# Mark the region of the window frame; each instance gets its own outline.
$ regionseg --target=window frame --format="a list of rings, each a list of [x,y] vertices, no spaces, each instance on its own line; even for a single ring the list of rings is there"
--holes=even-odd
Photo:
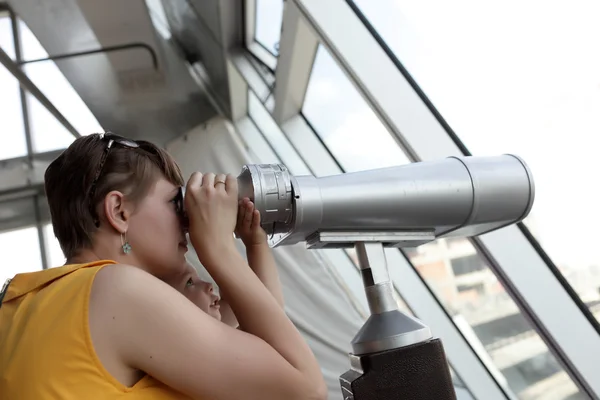
[[[428,161],[447,157],[468,155],[463,145],[449,132],[447,125],[429,102],[424,100],[424,95],[415,89],[416,85],[398,66],[397,60],[393,60],[346,0],[329,0],[326,6],[320,0],[290,0],[289,5],[294,4],[342,68],[351,79],[381,120],[402,144],[412,161]],[[594,324],[581,309],[564,285],[564,281],[558,278],[538,249],[532,244],[522,224],[516,224],[469,240],[484,257],[527,318],[531,320],[539,334],[580,389],[590,396],[600,396],[600,382],[595,377],[595,366],[588,354],[600,353],[600,336]],[[282,46],[280,57],[282,60],[286,48]]]
[[[256,21],[257,7],[256,0],[245,0],[244,4],[245,40],[245,45],[249,52],[253,54],[257,58],[264,64],[273,71],[275,71],[278,63],[278,58],[274,55],[256,40]]]
[[[376,29],[353,0],[345,0],[354,12],[378,43],[415,91],[444,129],[463,155],[468,156],[472,155],[468,148],[445,120],[418,85],[390,47],[386,44],[384,39],[379,34]],[[533,247],[570,296],[598,333],[600,336],[600,320],[596,318],[566,277],[560,271],[554,262],[524,222],[521,222],[516,224],[524,237]]]
[[[49,257],[44,227],[47,212],[44,206],[46,202],[42,193],[32,187],[32,191],[19,194],[10,189],[0,194],[0,198],[9,199],[17,195],[32,201],[35,224],[32,226],[36,227],[41,259],[41,263],[43,270],[49,267],[48,261]],[[28,172],[24,174],[33,176],[37,169],[35,163],[35,154],[33,150],[33,145],[27,99],[27,93],[21,84],[19,87],[19,98],[22,110],[23,128],[26,141],[27,155],[7,162],[26,164]],[[19,25],[16,14],[8,4],[4,3],[0,3],[0,13],[6,13],[11,21],[12,35],[15,54],[14,64],[20,66],[23,60],[22,55],[23,50],[21,42]],[[6,174],[9,179],[4,182],[9,182],[14,180],[14,176],[9,172],[4,174]],[[18,182],[28,182],[31,180],[28,176],[27,179],[22,179]],[[32,227],[27,223],[23,228]]]

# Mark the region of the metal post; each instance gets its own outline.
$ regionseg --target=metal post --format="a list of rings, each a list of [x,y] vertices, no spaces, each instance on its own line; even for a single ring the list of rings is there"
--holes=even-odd
[[[18,64],[11,59],[1,47],[0,50],[0,61],[15,78],[20,82],[21,86],[30,92],[70,133],[77,138],[81,137],[81,135],[60,112],[39,89],[27,76],[20,68]]]
[[[26,138],[27,156],[28,169],[32,172],[34,167],[33,162],[34,153],[32,136],[26,94],[23,84],[19,86],[20,96],[23,120],[24,133]],[[46,244],[45,237],[41,220],[41,214],[39,204],[39,195],[35,194],[33,197],[34,208],[40,253],[43,269],[48,269],[48,259],[46,249]],[[17,69],[23,59],[22,54],[22,49],[20,37],[20,32],[17,19],[13,11],[9,11],[11,20],[16,63]],[[28,179],[28,184],[33,183]]]
[[[33,170],[33,156],[34,152],[30,124],[26,95],[24,88],[20,85],[19,89],[23,120],[24,133],[26,138],[27,156],[28,169]],[[22,60],[22,52],[18,22],[14,12],[10,11],[10,17],[11,21],[16,64],[19,64]]]

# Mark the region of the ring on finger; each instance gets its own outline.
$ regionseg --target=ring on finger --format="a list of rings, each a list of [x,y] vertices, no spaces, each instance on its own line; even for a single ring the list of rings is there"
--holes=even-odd
[[[222,174],[219,174],[215,176],[214,186],[215,186],[216,188],[217,184],[222,184],[226,186],[226,175]]]

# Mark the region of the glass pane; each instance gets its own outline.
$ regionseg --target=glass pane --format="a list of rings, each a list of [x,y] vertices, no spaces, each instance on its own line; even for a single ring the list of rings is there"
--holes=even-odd
[[[27,154],[27,148],[23,122],[21,101],[18,81],[4,66],[0,64],[0,140],[3,144],[0,147],[0,159],[14,158],[23,156]],[[10,57],[14,59],[15,53],[12,31],[12,24],[10,18],[3,16],[0,19],[0,46]]]
[[[600,160],[597,156],[596,138],[600,128],[600,52],[595,51],[600,43],[600,24],[596,23],[600,10],[600,1],[571,2],[505,2],[500,5],[490,2],[452,2],[393,0],[377,1],[355,0],[370,22],[409,71],[468,148],[475,155],[516,154],[524,158],[532,170],[536,186],[536,200],[525,223],[582,299],[600,321],[600,256],[596,249],[596,226],[600,225],[600,192],[593,183],[600,168]]]
[[[523,399],[579,399],[578,389],[562,369],[545,344],[522,314],[489,267],[467,239],[454,239],[437,241],[416,248],[406,249],[407,256],[455,321],[458,327],[467,338],[472,338],[472,347],[482,349],[493,362],[494,372],[505,377],[511,390]],[[322,47],[318,52],[303,108],[304,114],[345,170],[353,171],[405,164],[409,162],[401,149],[329,54]]]
[[[443,304],[467,338],[478,338],[473,347],[485,349],[498,372],[504,376],[511,390],[521,399],[585,399],[542,340],[522,314],[489,267],[468,240],[459,238],[443,240],[408,250],[408,254],[413,264]]]
[[[254,122],[264,137],[275,152],[292,174],[297,175],[311,175],[310,171],[282,131],[255,94],[251,90],[248,93],[248,113],[250,117]]]
[[[283,0],[256,0],[256,22],[255,39],[264,47],[276,57],[279,53],[279,44],[283,13]]]
[[[2,256],[2,263],[0,263],[0,288],[8,278],[12,278],[19,273],[36,271],[42,269],[42,263],[38,238],[37,227],[30,227],[22,229],[0,233],[0,253]]]
[[[103,131],[99,123],[53,61],[44,61],[25,65],[25,70],[29,77],[53,104],[81,134],[88,134]],[[31,95],[27,94],[28,107],[34,152],[42,152],[60,149],[67,147],[71,144],[74,138],[54,116]],[[21,20],[19,24],[22,43],[24,59],[29,60],[49,57],[46,52],[33,34]]]
[[[36,98],[29,94],[26,95],[30,120],[30,128],[32,136],[34,152],[43,152],[66,148],[74,141],[75,137],[69,133],[66,129]],[[28,69],[28,74],[31,75],[29,66]]]
[[[307,90],[302,112],[329,149],[348,172],[409,163],[404,153],[375,114],[325,48],[319,46]]]
[[[64,265],[66,260],[63,253],[59,243],[54,233],[52,224],[48,224],[44,226],[44,234],[46,242],[46,250],[48,258],[48,268],[56,267]]]

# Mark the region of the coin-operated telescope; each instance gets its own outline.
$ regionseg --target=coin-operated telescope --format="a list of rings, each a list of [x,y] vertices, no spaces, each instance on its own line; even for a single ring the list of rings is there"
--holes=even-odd
[[[520,221],[530,213],[534,198],[534,183],[529,169],[521,159],[512,155],[492,157],[452,157],[438,161],[413,163],[407,165],[321,177],[291,175],[285,166],[278,164],[246,165],[238,177],[239,196],[250,198],[260,212],[263,229],[269,234],[271,247],[305,242],[310,249],[355,247],[371,315],[353,339],[353,352],[350,356],[351,368],[340,377],[344,400],[371,400],[452,400],[456,398],[443,346],[424,323],[401,312],[395,302],[384,253],[385,247],[413,247],[444,237],[469,237],[492,231]]]

